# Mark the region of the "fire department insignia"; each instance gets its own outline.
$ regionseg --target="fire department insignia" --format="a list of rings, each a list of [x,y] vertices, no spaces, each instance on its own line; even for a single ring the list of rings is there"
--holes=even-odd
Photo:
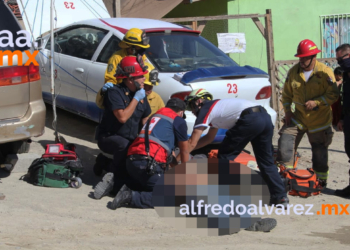
[[[331,77],[328,77],[327,81],[329,86],[332,86],[334,83]]]
[[[108,67],[108,72],[114,71],[113,70],[114,67],[113,64],[109,64]]]

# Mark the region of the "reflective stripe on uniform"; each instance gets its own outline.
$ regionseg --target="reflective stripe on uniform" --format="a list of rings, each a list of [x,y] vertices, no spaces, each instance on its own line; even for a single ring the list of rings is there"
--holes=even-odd
[[[328,103],[324,97],[325,96],[321,96],[321,98],[324,102],[326,105],[327,107],[328,105]]]
[[[303,125],[296,121],[295,119],[291,118],[291,119],[296,126],[301,130],[303,130]]]
[[[175,120],[167,116],[159,114],[156,114],[152,117],[158,117],[162,119],[164,119],[170,122],[171,123],[175,122],[173,121]]]
[[[326,129],[332,125],[330,124],[327,125],[316,129],[310,130],[308,131],[311,133],[318,132]]]
[[[157,138],[151,135],[149,135],[149,139],[155,142],[161,146],[162,146],[170,155],[171,151],[168,146]],[[144,138],[145,138],[145,134],[140,134],[139,137]]]
[[[314,172],[315,172],[318,179],[323,180],[327,180],[329,172],[330,171],[324,172],[318,172],[314,170]]]

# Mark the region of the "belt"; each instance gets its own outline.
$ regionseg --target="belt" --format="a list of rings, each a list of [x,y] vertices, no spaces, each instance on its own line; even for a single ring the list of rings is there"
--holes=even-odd
[[[267,112],[264,107],[260,106],[254,106],[256,107],[252,107],[244,109],[241,113],[240,118],[241,118],[248,114],[252,113],[263,112]]]
[[[128,156],[128,159],[131,161],[146,160],[151,160],[154,158],[152,157],[151,157],[143,155],[132,155]],[[166,163],[162,163],[155,161],[156,165],[157,164],[161,166],[159,167],[166,168]]]

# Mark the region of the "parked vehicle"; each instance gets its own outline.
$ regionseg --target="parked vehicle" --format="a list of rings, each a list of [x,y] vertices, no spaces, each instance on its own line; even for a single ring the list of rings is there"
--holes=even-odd
[[[12,57],[12,55],[7,55],[3,53],[0,59],[2,63],[0,65],[0,160],[8,154],[21,153],[28,152],[29,148],[30,138],[34,136],[39,136],[44,133],[46,108],[42,98],[42,94],[40,72],[39,66],[35,66],[31,64],[28,66],[23,66],[28,58],[24,51],[31,49],[27,47],[18,47],[14,42],[14,46],[0,47],[0,51],[21,51],[22,55],[23,65],[18,63],[20,63],[19,56]],[[21,30],[20,26],[12,12],[1,0],[0,3],[0,31],[9,30],[13,35],[14,40],[18,39],[17,31]]]
[[[149,60],[159,71],[160,84],[154,87],[154,91],[158,93],[165,102],[172,97],[178,97],[182,99],[194,89],[204,88],[211,92],[216,99],[231,98],[240,98],[254,101],[265,107],[271,116],[274,124],[276,119],[276,113],[270,107],[271,88],[267,74],[261,70],[247,66],[241,67],[215,46],[201,36],[198,32],[179,25],[157,20],[134,18],[107,18],[105,19],[92,19],[75,23],[55,31],[55,51],[56,83],[59,94],[57,98],[57,106],[98,122],[101,116],[101,111],[95,104],[96,93],[104,84],[104,76],[108,60],[113,53],[119,49],[118,45],[128,29],[135,27],[145,30],[150,39],[150,48],[146,50],[146,55]],[[50,44],[49,35],[41,38],[41,49],[37,59],[41,66],[43,78],[43,97],[46,102],[51,102],[50,91],[50,64],[49,60]],[[187,111],[188,134],[191,134],[195,117]],[[223,139],[225,130],[220,130],[216,139],[217,143]],[[181,78],[183,72],[188,72],[185,77]]]

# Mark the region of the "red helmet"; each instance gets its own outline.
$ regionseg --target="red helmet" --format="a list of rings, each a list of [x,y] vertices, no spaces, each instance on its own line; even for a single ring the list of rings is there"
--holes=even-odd
[[[143,61],[141,56],[137,57],[133,56],[125,56],[118,65],[115,77],[118,78],[123,78],[134,77],[144,75],[148,73],[147,69],[148,67],[144,65]]]
[[[297,50],[297,54],[295,54],[295,57],[305,57],[313,55],[317,55],[316,54],[321,52],[321,50],[319,50],[314,42],[308,39],[304,39],[306,40],[301,41],[298,46]]]

